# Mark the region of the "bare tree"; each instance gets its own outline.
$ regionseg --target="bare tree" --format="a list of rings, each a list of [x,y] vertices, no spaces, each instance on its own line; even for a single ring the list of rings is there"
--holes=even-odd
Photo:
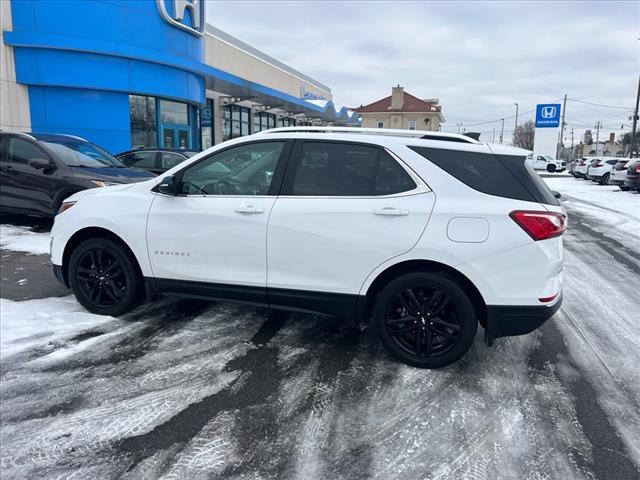
[[[516,127],[513,136],[513,145],[517,147],[523,148],[529,150],[533,150],[534,140],[534,125],[533,121],[526,121]]]

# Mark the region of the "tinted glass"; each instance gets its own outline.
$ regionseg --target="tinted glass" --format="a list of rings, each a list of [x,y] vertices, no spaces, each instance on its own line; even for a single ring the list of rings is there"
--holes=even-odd
[[[96,145],[88,142],[83,142],[71,140],[62,140],[58,141],[43,141],[42,143],[48,147],[56,156],[68,166],[81,167],[125,167],[122,163],[110,154]]]
[[[48,159],[46,154],[32,143],[18,138],[11,138],[9,142],[8,155],[9,161],[19,163],[28,163],[30,159],[41,158]]]
[[[557,200],[543,181],[529,163],[525,162],[526,156],[495,155],[488,153],[469,152],[421,147],[409,147],[468,186],[483,193],[513,199],[559,205]]]
[[[163,152],[161,154],[161,168],[167,170],[181,163],[185,158],[177,153]]]
[[[382,152],[380,157],[374,195],[387,195],[399,193],[412,190],[417,187],[415,183],[404,169],[386,152]]]
[[[359,196],[388,195],[413,189],[416,185],[403,168],[383,150],[373,147],[343,143],[319,142],[305,142],[295,165],[296,170],[290,190],[292,195],[329,196]]]
[[[121,159],[124,164],[131,167],[148,168],[155,168],[155,159],[156,153],[153,151],[146,151],[144,152],[136,152],[128,154]]]
[[[181,181],[180,193],[200,195],[267,195],[280,156],[284,146],[284,142],[261,142],[228,149],[214,154],[184,170]]]
[[[324,142],[320,143],[310,142],[305,142],[301,152],[291,191],[292,195],[335,196],[367,196],[372,195],[376,176],[379,150],[374,147]]]

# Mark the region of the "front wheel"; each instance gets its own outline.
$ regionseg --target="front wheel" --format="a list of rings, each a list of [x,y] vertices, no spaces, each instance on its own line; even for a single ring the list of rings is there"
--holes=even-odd
[[[90,312],[96,314],[117,316],[132,310],[139,301],[142,288],[141,281],[134,261],[123,246],[107,238],[92,238],[81,243],[74,250],[70,258],[68,273],[71,287],[79,303]]]
[[[619,188],[623,191],[627,191],[631,190],[631,188],[623,185],[619,185]]]
[[[554,173],[556,170],[556,165],[550,164],[546,166],[546,168],[549,173]]]
[[[375,328],[382,343],[392,355],[407,364],[422,368],[439,368],[447,366],[457,361],[469,350],[475,338],[478,323],[475,310],[469,297],[454,279],[444,274],[431,272],[418,272],[401,276],[390,283],[378,294],[373,312]]]

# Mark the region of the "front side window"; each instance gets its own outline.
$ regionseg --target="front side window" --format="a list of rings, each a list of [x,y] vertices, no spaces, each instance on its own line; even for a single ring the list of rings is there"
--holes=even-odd
[[[376,147],[342,143],[320,142],[305,142],[295,165],[295,173],[289,190],[291,195],[310,196],[367,196],[392,194],[411,190],[417,186],[404,169],[384,151]]]
[[[30,142],[16,138],[11,138],[9,142],[8,155],[8,160],[11,162],[27,164],[30,160],[38,158],[43,159],[47,159],[46,154],[33,144]]]
[[[179,193],[190,195],[267,195],[276,167],[284,146],[284,142],[260,142],[231,148],[214,154],[184,170],[180,182]]]

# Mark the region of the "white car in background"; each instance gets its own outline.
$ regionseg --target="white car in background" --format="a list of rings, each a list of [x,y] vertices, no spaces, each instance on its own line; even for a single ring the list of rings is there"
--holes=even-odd
[[[595,159],[594,157],[583,157],[581,161],[574,170],[574,176],[577,178],[586,178],[588,168]]]
[[[557,172],[561,172],[566,170],[566,162],[559,160],[547,155],[538,155],[534,157],[534,154],[529,154],[526,161],[536,170],[545,170],[550,173]]]
[[[619,159],[612,157],[601,157],[593,160],[587,170],[586,178],[595,182],[605,185],[609,183],[611,173],[615,165],[618,163]]]
[[[631,188],[625,185],[625,181],[627,177],[627,170],[632,159],[626,158],[619,158],[617,162],[614,166],[611,172],[609,180],[609,185],[616,185],[622,190],[627,192]]]

